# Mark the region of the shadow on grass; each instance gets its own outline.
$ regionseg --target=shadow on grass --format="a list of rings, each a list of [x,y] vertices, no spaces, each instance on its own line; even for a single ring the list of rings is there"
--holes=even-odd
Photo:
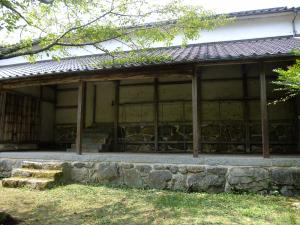
[[[15,218],[14,218],[9,214],[5,212],[1,211],[0,212],[0,224],[3,225],[16,225],[20,223],[21,221]]]
[[[124,224],[136,225],[145,224],[153,224],[154,220],[156,219],[155,216],[144,216],[150,212],[147,210],[142,210],[135,207],[131,207],[125,206],[121,201],[109,204],[106,204],[101,207],[95,207],[78,211],[70,212],[62,211],[55,206],[55,202],[48,204],[42,204],[38,205],[37,209],[33,211],[30,218],[28,218],[28,214],[20,216],[24,219],[24,223],[27,224],[35,225],[39,224],[48,225],[70,224],[74,225],[87,224],[97,224],[101,225],[106,224],[113,224],[117,225]]]

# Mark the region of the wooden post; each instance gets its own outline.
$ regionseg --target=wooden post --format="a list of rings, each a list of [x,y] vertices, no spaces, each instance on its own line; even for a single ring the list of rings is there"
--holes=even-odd
[[[268,158],[270,157],[269,148],[269,140],[268,121],[267,102],[267,96],[266,77],[264,65],[261,61],[259,64],[260,76],[260,93],[261,113],[261,119],[262,139],[262,144],[263,156],[264,158]]]
[[[193,157],[198,157],[199,152],[201,152],[201,138],[200,119],[200,96],[201,92],[200,88],[200,77],[198,72],[197,67],[194,67],[192,78],[192,112],[193,132]]]
[[[97,102],[96,98],[97,94],[97,87],[94,83],[93,88],[93,110],[92,114],[93,112],[92,119],[92,124],[94,125],[96,122],[96,106]]]
[[[159,93],[158,78],[155,78],[154,81],[154,148],[155,152],[159,151]]]
[[[0,83],[0,140],[1,142],[4,141],[4,137],[5,123],[5,118],[6,114],[5,116],[6,99],[6,93],[3,91],[2,86]]]
[[[120,90],[120,81],[115,81],[115,93],[114,110],[114,150],[117,151],[118,149],[118,135],[119,117],[119,108]]]
[[[86,90],[85,92],[86,87],[86,83],[84,81],[80,81],[78,91],[78,104],[77,109],[78,107],[77,114],[77,129],[76,146],[77,154],[81,155],[82,153],[82,134],[84,123],[84,119],[85,101],[85,96]]]
[[[244,135],[245,141],[245,150],[248,154],[250,151],[250,130],[249,113],[248,94],[247,75],[246,69],[246,65],[244,63],[242,66],[242,71],[243,89],[243,114],[245,126],[245,137]]]
[[[53,135],[52,137],[55,143],[56,126],[56,122],[57,122],[56,120],[57,116],[56,118],[57,106],[57,86],[56,84],[53,90],[54,92],[54,98],[53,107],[54,113],[53,124],[52,128],[53,126],[52,130],[53,128]]]
[[[40,90],[39,103],[40,104],[39,107],[40,107],[39,110],[40,111],[39,116],[40,114],[39,123],[39,142],[41,142],[42,130],[43,129],[42,126],[43,117],[42,119],[43,113],[43,101],[44,95],[43,86],[40,86]]]
[[[296,151],[297,153],[300,152],[300,123],[299,121],[300,117],[299,112],[300,112],[299,108],[300,106],[299,104],[300,98],[299,96],[295,96],[297,97],[294,97],[294,104],[295,120],[295,126],[294,124],[296,131],[295,138],[297,139],[295,140],[297,145],[296,146]]]

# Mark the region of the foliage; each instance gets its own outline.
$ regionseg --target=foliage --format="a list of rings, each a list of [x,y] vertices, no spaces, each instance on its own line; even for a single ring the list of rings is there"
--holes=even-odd
[[[25,189],[10,189],[0,187],[0,206],[13,216],[22,220],[22,224],[39,225],[56,224],[75,225],[84,224],[88,225],[97,224],[114,224],[118,225],[127,224],[133,225],[148,224],[172,225],[183,224],[232,224],[247,225],[256,224],[267,225],[280,224],[291,225],[300,223],[300,212],[292,205],[300,201],[300,198],[288,198],[280,196],[266,196],[250,194],[244,194],[240,195],[230,194],[185,193],[153,190],[145,190],[112,188],[101,186],[94,186],[74,184],[66,186],[59,187],[41,192]]]
[[[127,63],[153,63],[166,62],[172,60],[172,58],[168,55],[164,54],[158,55],[152,55],[147,52],[147,48],[139,51],[123,52],[109,53],[110,59],[107,59],[102,62],[101,63],[102,66],[107,67],[119,65],[123,65]]]
[[[300,93],[300,60],[298,59],[297,59],[295,64],[294,64],[290,66],[286,69],[279,68],[274,70],[277,74],[278,72],[278,77],[276,81],[272,81],[276,85],[280,87],[275,90],[279,91],[283,91],[286,93],[285,97],[284,97],[279,100],[274,102],[275,103],[282,101],[286,101],[291,98],[294,97]],[[300,51],[296,51],[295,53],[296,55],[300,55]]]
[[[124,47],[128,50],[137,50],[150,48],[154,43],[161,43],[162,45],[169,46],[177,35],[183,36],[182,46],[186,44],[188,40],[196,39],[199,35],[199,31],[204,30],[211,30],[233,20],[222,15],[216,16],[213,12],[205,10],[201,7],[182,4],[179,0],[169,0],[164,3],[156,4],[152,1],[144,0],[32,0],[0,0],[0,28],[1,32],[0,43],[0,59],[5,59],[20,56],[27,56],[30,61],[34,61],[38,58],[37,54],[42,52],[57,59],[62,55],[69,55],[69,47],[83,47],[92,46],[105,53],[113,53],[120,52]],[[119,47],[113,48],[107,47],[111,41],[118,43]]]

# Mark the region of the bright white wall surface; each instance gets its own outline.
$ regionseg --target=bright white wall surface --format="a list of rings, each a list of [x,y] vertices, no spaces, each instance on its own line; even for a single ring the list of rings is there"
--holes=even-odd
[[[279,17],[279,16],[255,18],[247,18],[241,19],[226,26],[221,27],[216,29],[212,31],[205,31],[201,33],[201,37],[197,40],[192,41],[189,43],[201,43],[214,42],[236,40],[249,39],[258,38],[278,36],[293,35],[292,23],[293,15],[285,15]],[[180,44],[180,39],[178,38],[176,44]]]
[[[295,23],[296,32],[299,36],[300,32],[300,15],[298,12],[297,18],[296,16]]]
[[[189,44],[198,43],[216,42],[233,40],[237,40],[258,38],[280,36],[293,35],[293,30],[292,21],[294,17],[293,13],[283,13],[279,14],[267,15],[259,16],[245,17],[239,18],[234,22],[225,26],[216,29],[212,31],[202,31],[199,39],[190,41]],[[72,56],[78,56],[96,54],[102,52],[92,47],[88,47],[84,49],[72,48],[71,47],[69,51]],[[25,58],[21,57],[14,58],[0,61],[0,65],[6,65],[27,62]],[[111,50],[115,49],[117,47],[122,47],[123,50],[128,50],[128,48],[120,43],[115,41],[111,41],[106,43],[106,47]],[[300,17],[299,12],[295,20],[295,25],[297,34],[300,34]],[[179,36],[174,40],[173,45],[180,45],[182,38]],[[43,54],[41,60],[50,59]],[[158,47],[163,46],[158,43],[152,47]]]

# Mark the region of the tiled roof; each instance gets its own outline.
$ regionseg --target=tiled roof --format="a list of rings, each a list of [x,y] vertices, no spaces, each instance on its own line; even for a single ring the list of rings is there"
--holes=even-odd
[[[300,9],[300,7],[295,7],[297,8],[291,7],[293,8],[283,7],[278,7],[274,8],[270,8],[262,9],[252,10],[229,13],[228,15],[230,16],[239,17],[249,16],[262,15],[278,13],[291,12],[295,11],[299,11]]]
[[[9,79],[28,76],[39,76],[48,74],[58,74],[74,72],[97,71],[105,69],[120,68],[127,68],[142,67],[148,65],[158,65],[200,62],[227,60],[254,59],[284,56],[293,56],[292,50],[300,49],[300,39],[289,36],[284,37],[278,37],[232,41],[209,43],[205,43],[189,45],[185,47],[177,46],[162,48],[148,49],[147,54],[152,56],[159,55],[167,55],[171,59],[163,62],[143,63],[128,63],[121,65],[103,66],[103,62],[110,58],[105,54],[67,58],[56,61],[49,60],[45,61],[40,61],[33,64],[26,63],[4,66],[0,67],[0,79]]]

